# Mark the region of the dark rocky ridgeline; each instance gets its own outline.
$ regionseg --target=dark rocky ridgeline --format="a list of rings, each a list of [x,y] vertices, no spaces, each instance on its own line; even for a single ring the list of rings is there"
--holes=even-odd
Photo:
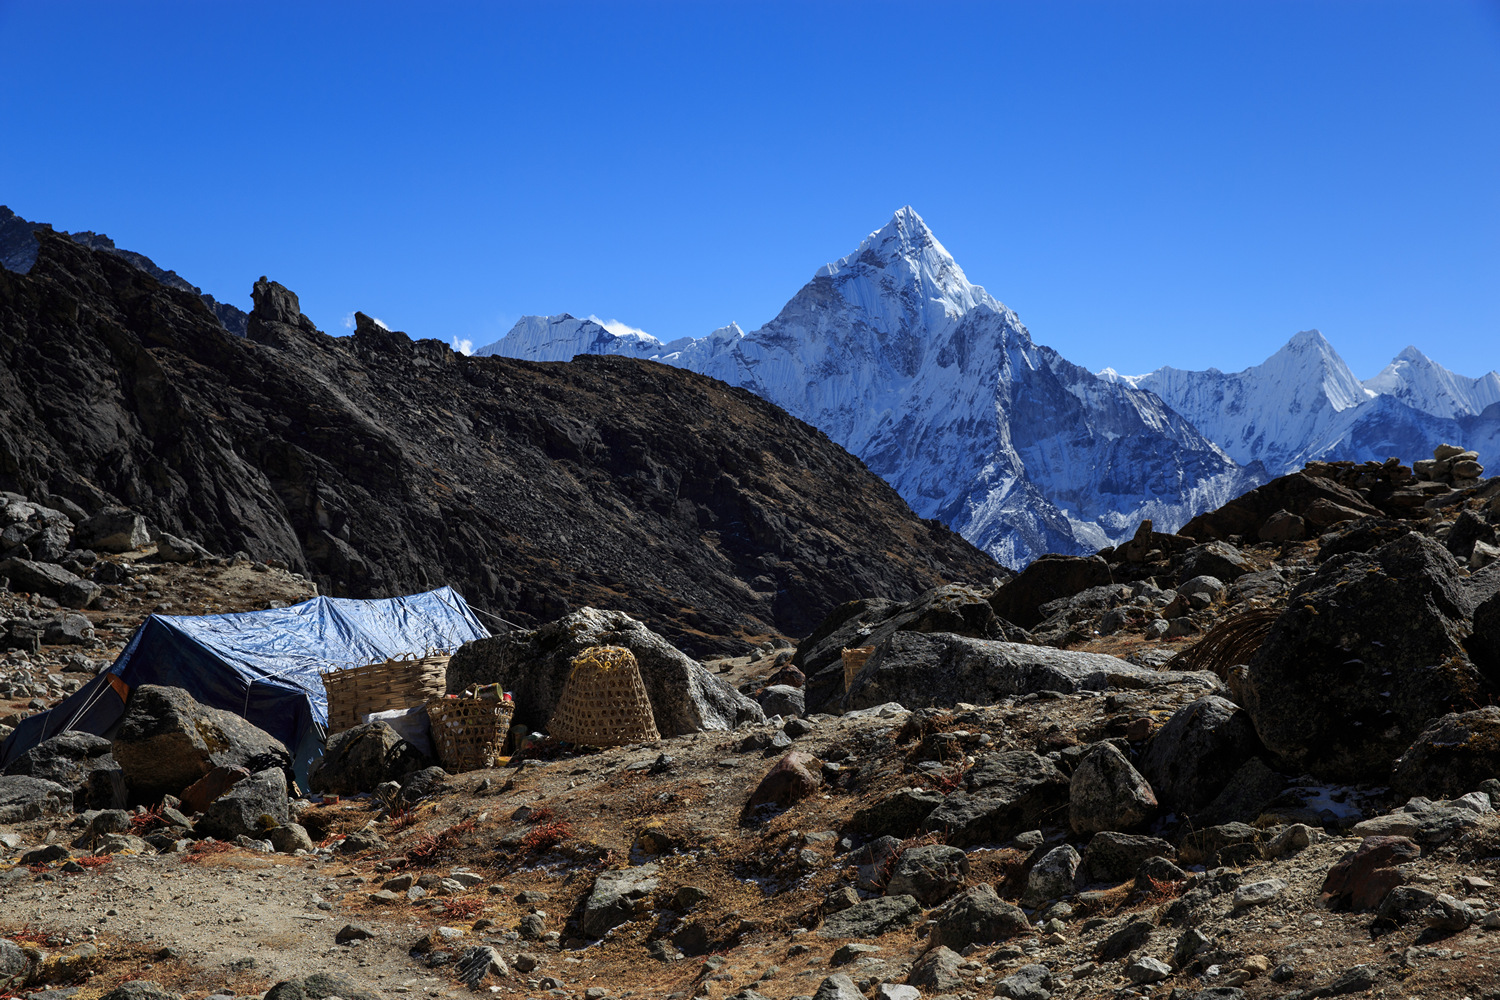
[[[27,274],[0,272],[0,487],[35,498],[62,496],[89,512],[117,503],[146,515],[154,527],[224,553],[239,550],[309,572],[327,594],[377,597],[452,583],[475,605],[530,624],[588,605],[626,611],[694,654],[742,649],[742,641],[772,634],[805,635],[838,603],[873,594],[907,596],[951,579],[988,580],[1002,569],[943,525],[915,518],[894,491],[824,435],[747,392],[667,366],[608,357],[552,365],[456,355],[437,340],[414,341],[362,317],[352,338],[326,337],[301,315],[295,295],[273,282],[257,282],[246,338],[229,337],[195,293],[165,286],[126,260],[43,230],[37,258]]]
[[[248,316],[244,311],[228,303],[219,302],[211,295],[204,293],[174,271],[161,268],[150,258],[137,252],[120,248],[106,235],[89,231],[65,234],[79,244],[114,255],[154,277],[164,285],[198,295],[226,330],[237,336],[245,335]],[[31,222],[18,216],[6,206],[0,205],[0,267],[23,274],[29,271],[37,256],[37,243],[33,235],[35,230],[53,231],[49,224]]]

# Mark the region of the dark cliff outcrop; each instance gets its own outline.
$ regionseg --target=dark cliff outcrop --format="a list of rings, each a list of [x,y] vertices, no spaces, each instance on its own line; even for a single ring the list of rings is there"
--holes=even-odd
[[[197,294],[163,285],[127,260],[43,230],[37,259],[25,275],[0,270],[0,487],[35,497],[64,496],[89,512],[117,503],[145,514],[155,527],[225,553],[240,550],[308,572],[327,593],[375,597],[451,583],[477,606],[531,624],[587,604],[626,611],[697,655],[733,649],[762,635],[806,635],[834,605],[870,594],[908,596],[954,578],[987,581],[999,568],[939,522],[918,520],[888,486],[822,434],[748,392],[675,368],[614,357],[548,364],[458,356],[437,340],[411,340],[362,317],[354,337],[326,337],[299,312],[296,296],[275,282],[257,281],[245,338],[229,336]]]
[[[155,278],[164,285],[198,295],[225,329],[232,334],[242,336],[246,333],[247,314],[231,304],[217,301],[212,295],[204,293],[174,271],[161,268],[150,258],[137,252],[117,247],[107,235],[86,231],[66,235],[75,242],[93,249],[112,254]],[[32,234],[38,229],[51,232],[50,224],[30,222],[18,216],[6,206],[0,204],[0,268],[25,274],[36,260],[37,244]]]

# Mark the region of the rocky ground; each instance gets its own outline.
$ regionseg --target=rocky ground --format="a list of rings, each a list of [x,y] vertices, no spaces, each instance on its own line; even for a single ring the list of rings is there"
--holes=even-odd
[[[470,993],[561,997],[1088,998],[1500,997],[1500,710],[1494,709],[1500,565],[1490,561],[1500,514],[1500,480],[1441,478],[1444,470],[1326,466],[1267,485],[1174,536],[1151,532],[1091,559],[1043,559],[1003,586],[947,586],[908,603],[870,599],[845,605],[796,647],[686,666],[617,620],[575,614],[557,634],[597,628],[636,646],[648,688],[672,669],[697,693],[657,713],[741,713],[743,725],[596,751],[546,741],[493,768],[446,776],[409,757],[378,723],[347,732],[314,779],[322,800],[268,798],[238,835],[223,834],[221,806],[55,812],[1,825],[9,869],[0,873],[0,970],[14,994],[87,999],[140,979],[182,996],[340,997]],[[144,551],[102,558],[136,566],[89,617],[95,639],[7,658],[27,679],[11,704],[52,701],[76,674],[56,670],[73,656],[101,662],[152,607],[229,610],[294,599],[305,584],[282,571],[233,560],[160,565]],[[454,660],[457,671],[556,670],[543,632],[490,639]],[[539,679],[517,701],[522,721],[539,727],[558,695]],[[67,612],[12,593],[6,607],[35,623]],[[274,767],[242,781],[220,803],[276,784]]]

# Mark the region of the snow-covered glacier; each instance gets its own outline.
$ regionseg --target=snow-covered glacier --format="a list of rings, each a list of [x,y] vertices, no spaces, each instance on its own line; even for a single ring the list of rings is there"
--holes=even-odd
[[[677,365],[751,390],[822,430],[892,484],[919,515],[940,518],[1005,564],[1022,565],[1044,552],[1086,553],[1129,535],[1144,516],[1165,531],[1265,480],[1262,466],[1243,467],[1153,393],[1121,379],[1100,378],[1035,342],[1014,314],[968,277],[909,206],[847,256],[821,268],[769,323],[746,334],[732,324],[702,338],[666,344],[642,334],[615,335],[596,322],[565,316],[524,318],[502,339],[476,352],[537,360],[564,360],[583,353],[623,354]]]

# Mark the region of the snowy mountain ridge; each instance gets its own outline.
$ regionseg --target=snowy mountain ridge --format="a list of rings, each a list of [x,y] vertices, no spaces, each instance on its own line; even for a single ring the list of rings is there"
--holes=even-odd
[[[772,321],[746,334],[729,325],[701,339],[655,347],[651,338],[618,339],[595,323],[567,317],[527,318],[501,340],[475,353],[551,361],[586,353],[620,353],[681,366],[754,391],[828,434],[896,488],[918,514],[943,520],[1006,564],[1022,564],[1045,552],[1088,552],[1132,533],[1143,516],[1167,530],[1263,481],[1261,468],[1243,469],[1152,393],[1095,375],[1034,342],[1015,314],[970,280],[914,210],[907,207],[859,244],[854,252],[819,269]]]
[[[1272,474],[1281,475],[1314,460],[1379,460],[1394,455],[1407,462],[1428,456],[1434,444],[1445,441],[1478,450],[1482,464],[1500,464],[1500,376],[1493,372],[1477,378],[1457,375],[1409,345],[1375,377],[1360,382],[1325,338],[1316,329],[1299,333],[1263,363],[1231,374],[1217,370],[1187,371],[1166,367],[1141,376],[1122,376],[1108,368],[1099,374],[1104,378],[1153,391],[1241,464],[1261,461]]]

